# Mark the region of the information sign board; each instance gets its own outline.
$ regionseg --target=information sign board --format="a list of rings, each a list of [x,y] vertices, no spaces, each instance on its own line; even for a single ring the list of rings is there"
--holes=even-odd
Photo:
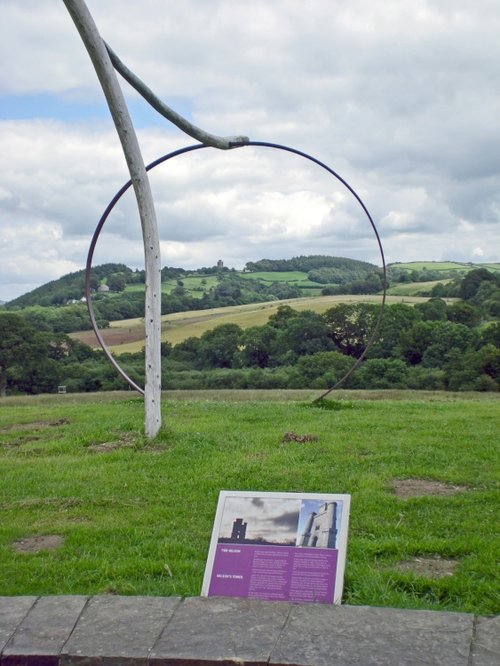
[[[350,494],[221,491],[215,519],[202,589],[203,596],[224,596],[313,603],[341,603],[346,557]]]

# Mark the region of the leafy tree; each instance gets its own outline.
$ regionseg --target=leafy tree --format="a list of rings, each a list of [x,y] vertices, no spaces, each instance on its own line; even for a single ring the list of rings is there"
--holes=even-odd
[[[228,368],[232,367],[234,359],[238,350],[242,333],[242,329],[238,325],[229,323],[218,326],[212,330],[207,331],[200,337],[199,357],[203,367],[222,368]]]
[[[107,285],[111,291],[118,292],[123,292],[126,287],[126,279],[124,273],[114,273],[109,275],[107,279]]]
[[[364,351],[373,333],[379,313],[379,306],[363,303],[355,304],[341,304],[326,311],[323,316],[327,324],[330,338],[336,346],[343,352],[351,356],[358,358]]]
[[[389,358],[397,354],[397,350],[400,337],[403,332],[408,330],[420,320],[421,316],[420,312],[411,306],[400,303],[391,305],[385,307],[382,322],[376,339],[372,347],[369,352],[369,358],[378,358],[376,357]]]
[[[296,357],[307,354],[312,354],[333,349],[333,344],[329,336],[329,330],[324,318],[320,315],[312,311],[305,310],[286,320],[286,324],[281,330],[278,339],[279,347],[286,352],[290,352]]]
[[[490,324],[481,331],[481,341],[483,345],[492,344],[498,348],[500,348],[500,322],[495,322]]]
[[[449,321],[462,324],[471,328],[477,327],[481,323],[482,315],[480,308],[477,307],[468,302],[458,301],[446,307],[446,315]]]
[[[302,356],[294,367],[295,373],[294,384],[290,387],[304,388],[302,387],[321,388],[328,388],[335,385],[350,369],[354,363],[353,359],[337,351],[327,351],[316,353],[312,355]]]
[[[357,294],[375,294],[379,292],[383,289],[383,275],[377,272],[372,272],[364,279],[353,282],[349,285],[350,288],[348,293]]]
[[[480,287],[483,282],[491,282],[496,283],[495,275],[484,268],[479,268],[468,272],[461,281],[459,289],[459,297],[465,300],[469,300],[475,297]]]
[[[192,336],[175,345],[170,355],[170,360],[180,362],[184,364],[188,367],[197,368],[201,367],[200,358],[200,353],[201,339],[196,337]]]
[[[302,296],[302,293],[299,287],[289,284],[282,282],[276,282],[267,287],[266,292],[269,296],[273,296],[281,300],[293,298],[298,298]]]
[[[407,388],[419,390],[443,390],[446,388],[445,383],[445,373],[442,369],[434,368],[426,368],[419,365],[408,367]]]
[[[491,391],[498,391],[500,387],[500,350],[492,345],[487,345],[477,350],[472,350],[465,354],[455,351],[449,355],[444,367],[448,389],[454,391],[472,390]]]
[[[11,382],[18,391],[30,394],[47,393],[53,392],[61,381],[62,365],[55,360],[41,354],[39,358],[33,359],[29,362],[18,365],[12,370],[11,377]]]
[[[281,305],[274,314],[269,317],[268,324],[273,327],[279,329],[285,328],[289,320],[294,317],[299,313],[288,305]]]
[[[20,373],[21,369],[33,366],[43,358],[45,351],[41,342],[39,333],[29,325],[23,317],[17,314],[5,312],[0,314],[0,397],[5,397],[9,373]]]
[[[404,362],[398,359],[380,359],[369,359],[364,362],[361,367],[356,373],[354,377],[355,386],[358,388],[381,389],[396,388],[406,388],[408,380],[409,372],[408,368]]]
[[[277,329],[271,326],[257,326],[246,329],[242,334],[240,347],[238,353],[240,362],[244,366],[254,366],[263,368],[268,367],[271,358],[276,355],[277,349],[276,345],[278,334]]]
[[[453,349],[462,353],[472,347],[477,340],[477,335],[465,326],[447,321],[428,322],[418,322],[410,329],[402,333],[398,347],[402,358],[412,365],[418,364],[424,361],[427,367],[440,367]]]
[[[447,309],[446,302],[440,298],[432,298],[425,302],[417,304],[415,307],[421,314],[423,321],[445,321],[447,318]]]

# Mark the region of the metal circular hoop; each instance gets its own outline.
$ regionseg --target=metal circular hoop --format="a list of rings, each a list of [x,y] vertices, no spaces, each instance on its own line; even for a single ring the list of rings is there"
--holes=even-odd
[[[318,165],[332,175],[348,189],[358,202],[366,215],[374,233],[381,257],[383,273],[383,293],[380,311],[373,330],[364,350],[347,373],[332,387],[312,402],[316,404],[332,391],[340,387],[353,373],[361,363],[376,339],[382,319],[386,300],[386,264],[381,240],[374,222],[364,203],[354,189],[338,174],[326,164],[302,151],[282,145],[268,142],[250,141],[243,144],[235,144],[232,148],[239,148],[247,146],[262,147],[276,149],[298,155]],[[144,390],[140,387],[130,378],[116,361],[107,346],[101,334],[96,320],[92,302],[91,287],[91,278],[92,262],[96,245],[104,224],[115,206],[132,184],[132,180],[128,180],[115,195],[108,205],[100,219],[92,238],[87,258],[85,276],[85,293],[88,310],[93,330],[107,358],[119,373],[133,389],[144,395]],[[211,147],[204,144],[196,144],[176,150],[161,157],[146,166],[146,171],[150,171],[160,164],[183,154]]]

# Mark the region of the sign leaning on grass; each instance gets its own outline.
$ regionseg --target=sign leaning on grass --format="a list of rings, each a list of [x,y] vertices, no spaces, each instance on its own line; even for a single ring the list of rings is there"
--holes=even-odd
[[[346,556],[350,495],[338,494],[221,491],[219,498],[202,588],[202,595],[252,598],[301,603],[341,603]]]

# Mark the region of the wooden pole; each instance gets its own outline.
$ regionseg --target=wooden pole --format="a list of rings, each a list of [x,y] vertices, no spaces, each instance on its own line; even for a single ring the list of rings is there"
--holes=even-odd
[[[155,437],[161,426],[161,261],[157,223],[152,194],[136,134],[115,72],[105,45],[84,0],[63,0],[72,18],[92,61],[104,93],[118,134],[120,139],[134,189],[141,222],[145,257],[145,326],[146,330],[145,353],[145,433],[148,438]]]

